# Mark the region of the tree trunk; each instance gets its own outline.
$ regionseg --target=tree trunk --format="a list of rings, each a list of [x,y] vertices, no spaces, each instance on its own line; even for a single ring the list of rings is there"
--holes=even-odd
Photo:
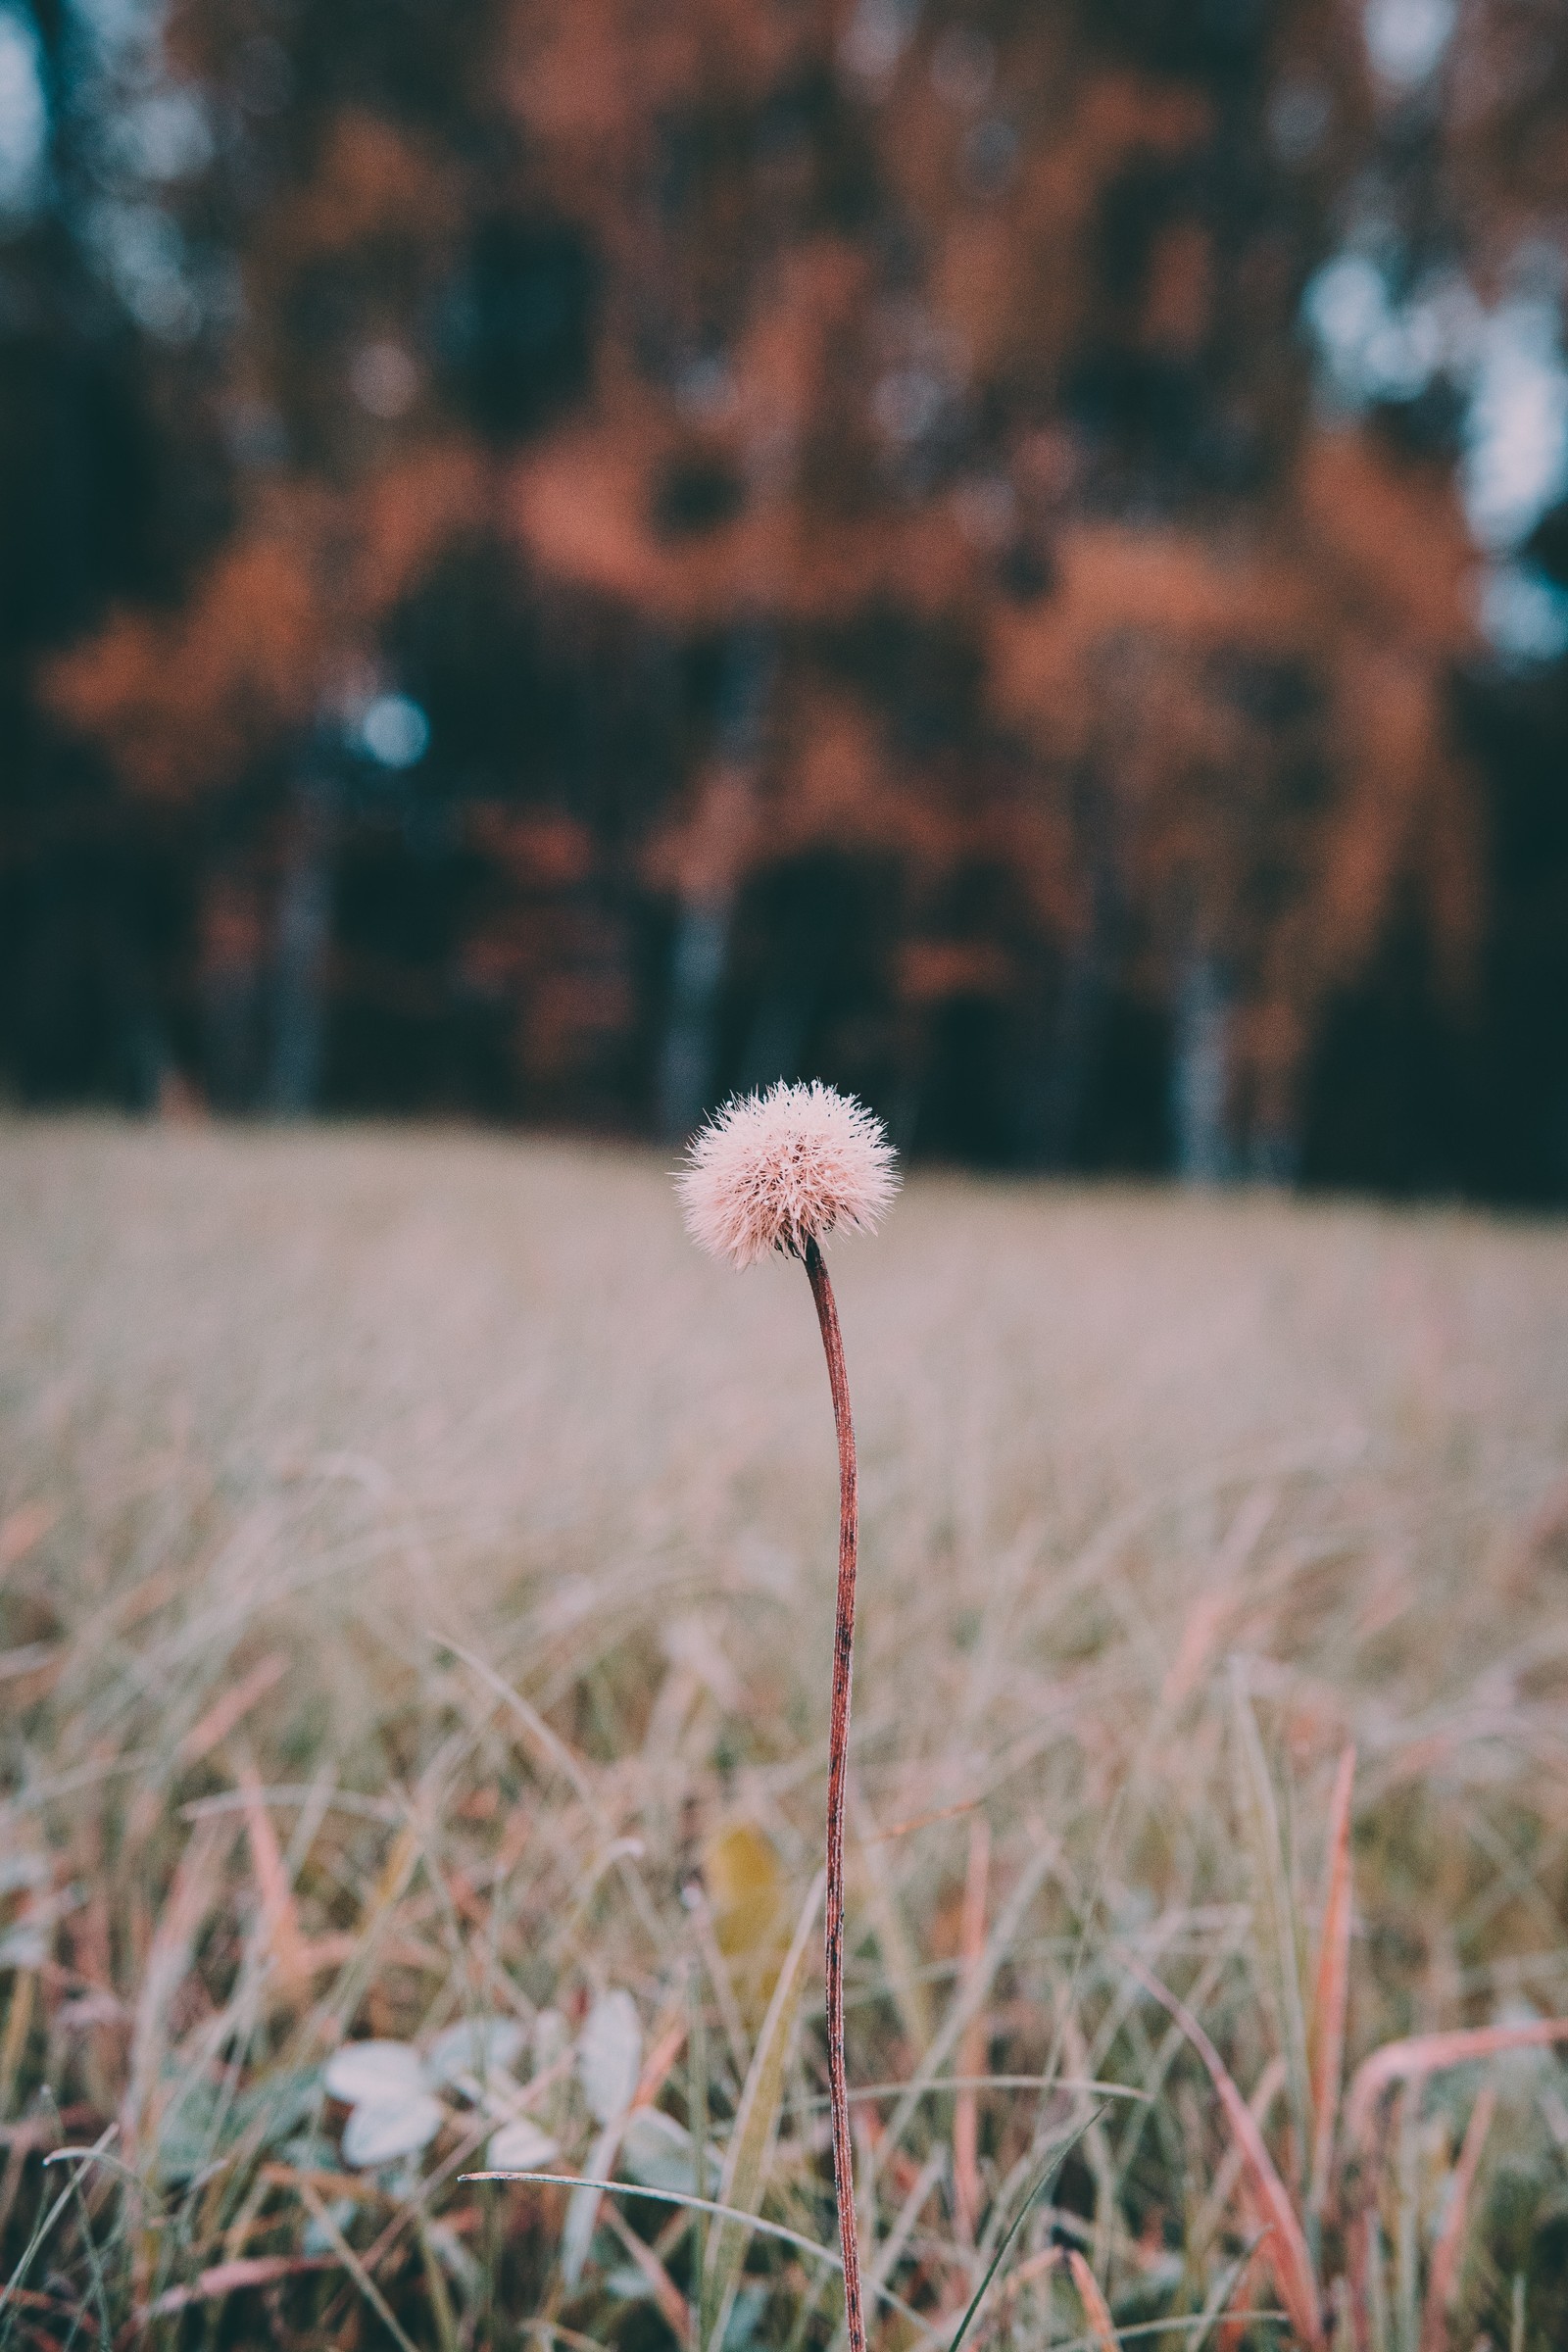
[[[1172,1075],[1172,1105],[1178,1177],[1186,1185],[1205,1185],[1225,1182],[1234,1173],[1229,1124],[1231,1004],[1229,993],[1215,958],[1202,954],[1190,959],[1177,996]]]
[[[711,1075],[715,1065],[717,1013],[727,965],[734,892],[726,890],[710,897],[686,901],[679,912],[673,948],[670,1005],[660,1075],[659,1116],[661,1132],[668,1141],[682,1141],[696,1129],[709,1102]]]
[[[681,1142],[694,1131],[711,1102],[718,1062],[718,1023],[727,972],[738,880],[732,852],[714,859],[714,869],[681,902],[672,951],[670,1004],[660,1072],[658,1110],[661,1133],[671,1142]],[[717,750],[726,785],[749,793],[760,752],[764,714],[775,658],[771,630],[758,625],[739,629],[731,642],[716,722]]]
[[[1087,921],[1067,950],[1051,1016],[1048,1054],[1026,1095],[1020,1116],[1020,1155],[1029,1163],[1055,1172],[1071,1167],[1082,1145],[1086,1100],[1104,1026],[1120,934],[1120,908],[1104,816],[1091,808]]]
[[[288,862],[284,874],[277,913],[273,982],[272,1054],[267,1097],[269,1109],[278,1118],[308,1117],[318,1105],[325,1031],[325,968],[332,919],[332,881],[329,800],[326,787],[318,781],[301,788]]]

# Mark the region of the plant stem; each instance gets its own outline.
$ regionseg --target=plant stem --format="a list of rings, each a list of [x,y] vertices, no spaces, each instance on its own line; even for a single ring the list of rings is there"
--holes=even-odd
[[[848,2352],[865,2352],[844,2042],[843,1938],[844,1927],[844,1840],[858,1546],[858,1488],[856,1454],[847,1372],[835,1299],[819,1248],[813,1239],[807,1242],[804,1260],[816,1308],[830,1381],[840,1465],[840,1536],[830,1726],[826,1840],[825,1955],[827,2050],[834,2173],[844,2272]]]

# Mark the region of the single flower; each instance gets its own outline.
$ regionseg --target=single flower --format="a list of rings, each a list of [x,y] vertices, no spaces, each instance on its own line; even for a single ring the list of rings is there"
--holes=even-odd
[[[849,1388],[836,1305],[820,1246],[837,1231],[871,1232],[898,1189],[894,1155],[879,1120],[856,1102],[821,1084],[791,1085],[780,1082],[766,1092],[734,1100],[696,1137],[678,1184],[689,1230],[699,1245],[742,1270],[774,1250],[802,1259],[812,1292],[829,1373],[840,1465],[840,1535],[829,1740],[826,1839],[825,1944],[827,2052],[834,2173],[843,2261],[848,2352],[865,2352],[844,2041],[844,1839],[858,1548],[858,1478]]]
[[[678,1184],[689,1233],[702,1248],[743,1270],[774,1251],[804,1259],[808,1242],[820,1243],[834,1231],[872,1233],[898,1189],[894,1153],[879,1120],[855,1101],[816,1081],[807,1084],[777,1083],[765,1092],[734,1099],[697,1135]]]

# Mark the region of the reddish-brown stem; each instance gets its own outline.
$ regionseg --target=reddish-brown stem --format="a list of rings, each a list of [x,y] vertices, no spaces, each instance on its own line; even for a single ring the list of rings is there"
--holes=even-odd
[[[807,1241],[804,1259],[817,1312],[830,1381],[840,1465],[840,1536],[830,1724],[826,1842],[825,1951],[827,2052],[835,2184],[844,2271],[848,2352],[865,2352],[844,2042],[843,1935],[844,1931],[844,1839],[858,1545],[858,1479],[849,1387],[835,1298],[816,1241]]]

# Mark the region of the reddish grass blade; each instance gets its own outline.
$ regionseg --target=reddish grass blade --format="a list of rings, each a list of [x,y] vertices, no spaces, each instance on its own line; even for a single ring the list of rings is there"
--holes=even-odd
[[[232,1838],[230,1824],[216,1820],[198,1824],[179,1861],[148,1949],[133,2017],[127,2083],[121,2109],[121,2126],[130,2162],[139,2163],[138,2142],[156,2101],[161,2068],[168,2045],[170,2016],[175,1996],[186,1976],[197,1936],[216,1898],[217,1882]]]
[[[203,2271],[193,2281],[167,2289],[155,2302],[137,2315],[137,2327],[178,2313],[199,2302],[222,2298],[231,2293],[266,2285],[295,2275],[340,2268],[336,2254],[305,2256],[268,2256],[235,2258]]]
[[[1219,2352],[1239,2352],[1252,2324],[1254,2290],[1269,2268],[1267,2240],[1264,2236],[1240,2265],[1232,2289],[1225,2299],[1226,2308],[1220,2323],[1217,2340]]]
[[[0,1577],[19,1563],[54,1527],[59,1515],[56,1507],[38,1499],[16,1507],[0,1524]]]
[[[215,1702],[189,1731],[180,1744],[179,1761],[187,1767],[203,1759],[228,1736],[242,1719],[288,1672],[288,1660],[280,1651],[268,1654]]]
[[[677,2344],[689,2344],[693,2339],[692,2314],[685,2298],[675,2284],[654,2248],[633,2230],[613,2204],[603,2207],[603,2217],[647,2282],[661,2315],[675,2337]]]
[[[1024,2287],[1048,2277],[1063,2263],[1063,2249],[1059,2246],[1052,2246],[1027,2259],[1007,2278],[999,2292],[993,2310],[972,2332],[971,2342],[975,2350],[989,2339]]]
[[[1371,2116],[1380,2096],[1396,2082],[1415,2081],[1432,2073],[1515,2049],[1568,2041],[1568,2019],[1557,2019],[1511,2027],[1460,2030],[1412,2037],[1387,2044],[1363,2063],[1353,2079],[1346,2107],[1346,2136],[1348,2145],[1357,2149],[1364,2144]]]
[[[653,2106],[686,2041],[688,2022],[684,2015],[671,2018],[662,2031],[656,2030],[656,2038],[642,2071],[632,2101],[632,2109]]]
[[[1490,2083],[1484,2086],[1474,2105],[1454,2172],[1449,2200],[1440,2236],[1433,2252],[1421,2339],[1422,2352],[1444,2352],[1447,2333],[1447,2316],[1457,2286],[1467,2226],[1469,2204],[1480,2158],[1496,2108],[1496,2092]]]
[[[1081,2252],[1075,2248],[1068,2250],[1067,2261],[1084,2312],[1090,2334],[1100,2352],[1118,2352],[1118,2339],[1111,2314],[1090,2265]]]
[[[287,1994],[295,1993],[309,1979],[310,1964],[288,1877],[258,1774],[248,1761],[239,1774],[239,1784],[244,1802],[244,1816],[261,1903],[262,1920],[270,1950],[276,1965],[280,1988]]]
[[[1123,1963],[1181,2027],[1209,2071],[1236,2140],[1242,2150],[1250,2183],[1272,2233],[1264,2243],[1270,2269],[1294,2328],[1311,2352],[1323,2352],[1325,2340],[1316,2282],[1305,2237],[1286,2186],[1272,2161],[1251,2111],[1203,2029],[1184,2004],[1131,1955],[1122,1954]]]
[[[1245,2162],[1243,2149],[1233,2140],[1218,2168],[1190,2231],[1189,2244],[1195,2258],[1201,2259],[1217,2233],[1236,2191]],[[1249,2109],[1260,2131],[1266,2126],[1271,2108],[1284,2085],[1285,2072],[1284,2061],[1277,2055],[1270,2059],[1249,2098]]]
[[[1237,1582],[1276,1507],[1280,1496],[1275,1487],[1255,1489],[1242,1503],[1210,1569],[1209,1589],[1199,1596],[1189,1613],[1175,1656],[1167,1672],[1158,1697],[1161,1712],[1174,1712],[1194,1690],[1209,1665],[1227,1623],[1238,1606]]]
[[[1335,2131],[1342,2088],[1348,2001],[1352,1884],[1350,1857],[1351,1802],[1356,1750],[1348,1744],[1342,1753],[1331,1797],[1326,1892],[1309,2033],[1313,2140],[1308,2210],[1321,2217],[1328,2203]]]

